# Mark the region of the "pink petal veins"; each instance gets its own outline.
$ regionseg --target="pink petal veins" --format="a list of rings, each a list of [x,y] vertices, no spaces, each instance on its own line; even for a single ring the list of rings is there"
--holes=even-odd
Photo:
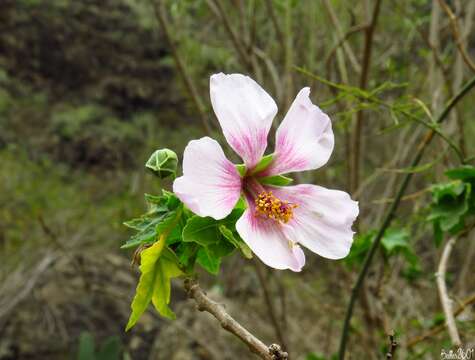
[[[210,216],[216,219],[221,219],[227,216],[232,210],[236,204],[240,196],[241,188],[241,179],[234,165],[226,158],[222,149],[216,141],[208,137],[200,138],[202,139],[190,141],[185,149],[183,163],[183,176],[178,178],[174,181],[173,188],[174,192],[183,203],[195,213],[200,216]]]
[[[317,106],[313,105],[309,98],[310,90],[307,86],[299,92],[288,112],[278,129],[276,135],[276,141],[275,156],[273,161],[269,167],[263,172],[263,176],[282,174],[299,171],[316,169],[324,165],[328,160],[333,150],[334,144],[334,137],[331,122],[328,116],[320,110]]]
[[[277,112],[277,107],[273,99],[253,80],[250,77],[239,74],[233,74],[227,75],[220,73],[211,76],[210,81],[210,95],[213,108],[225,136],[229,144],[244,161],[246,165],[249,169],[255,166],[262,157],[267,146],[267,136],[271,126],[274,117]]]

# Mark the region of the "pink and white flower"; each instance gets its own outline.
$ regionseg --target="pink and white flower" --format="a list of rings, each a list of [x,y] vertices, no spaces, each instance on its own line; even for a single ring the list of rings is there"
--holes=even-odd
[[[301,89],[276,133],[276,145],[271,162],[262,169],[256,168],[263,157],[267,144],[267,137],[278,108],[273,99],[250,77],[239,74],[227,75],[220,73],[211,76],[210,83],[211,102],[227,142],[244,161],[245,171],[242,176],[234,164],[227,159],[219,143],[210,137],[190,141],[184,151],[183,176],[176,179],[173,185],[174,193],[198,216],[210,216],[217,220],[225,218],[233,209],[242,194],[246,200],[248,207],[236,224],[236,230],[251,249],[265,264],[277,269],[301,270],[305,262],[305,257],[300,245],[324,257],[331,259],[341,259],[349,253],[354,235],[351,227],[359,212],[358,204],[345,192],[308,184],[292,186],[273,186],[264,184],[269,177],[299,171],[318,169],[328,161],[334,146],[334,137],[330,118],[309,100],[309,87]]]

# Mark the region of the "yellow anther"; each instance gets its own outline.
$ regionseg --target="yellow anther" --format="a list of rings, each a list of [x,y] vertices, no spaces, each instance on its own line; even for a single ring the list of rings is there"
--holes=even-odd
[[[299,205],[290,203],[286,201],[281,200],[273,195],[271,191],[268,192],[262,191],[255,200],[256,207],[255,208],[257,214],[276,221],[286,223],[293,218],[293,209]]]

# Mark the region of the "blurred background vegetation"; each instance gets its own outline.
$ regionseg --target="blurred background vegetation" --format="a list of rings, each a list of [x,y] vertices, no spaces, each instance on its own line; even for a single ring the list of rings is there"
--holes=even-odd
[[[189,140],[210,134],[221,137],[208,97],[209,75],[218,72],[250,74],[275,98],[280,110],[274,126],[281,120],[297,92],[304,86],[312,86],[312,99],[332,117],[336,140],[335,152],[326,168],[300,175],[296,180],[347,190],[361,202],[358,235],[348,260],[335,262],[311,255],[302,274],[271,271],[235,255],[227,259],[218,278],[203,274],[202,282],[209,290],[210,296],[227,305],[227,309],[265,342],[282,342],[295,359],[329,359],[337,351],[342,322],[350,291],[374,235],[404,173],[414,172],[414,179],[370,271],[357,306],[348,349],[351,359],[380,359],[387,350],[387,333],[395,330],[400,359],[439,359],[441,349],[451,347],[435,284],[435,275],[443,246],[434,240],[433,224],[430,220],[431,186],[447,180],[444,171],[460,165],[461,159],[473,164],[475,128],[475,95],[471,94],[461,101],[441,128],[418,168],[407,168],[411,154],[443,106],[475,72],[475,0],[348,1],[344,0],[186,0],[182,1],[108,0],[1,0],[0,13],[0,359],[245,359],[253,357],[241,343],[223,332],[206,314],[197,313],[177,282],[173,302],[178,321],[161,320],[151,308],[131,332],[124,332],[138,271],[129,265],[132,254],[118,249],[130,234],[121,222],[144,212],[143,192],[158,193],[160,186],[170,188],[170,182],[159,183],[142,166],[154,149],[168,147],[180,154]],[[456,245],[448,265],[447,283],[456,308],[475,292],[475,236],[468,232]],[[464,305],[457,323],[464,342],[474,347],[475,330],[473,305]]]

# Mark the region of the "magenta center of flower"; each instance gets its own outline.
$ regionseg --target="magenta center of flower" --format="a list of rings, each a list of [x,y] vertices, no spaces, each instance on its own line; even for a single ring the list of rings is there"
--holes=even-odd
[[[266,191],[262,191],[255,200],[255,205],[256,214],[275,221],[285,223],[289,222],[293,217],[293,209],[299,206],[296,204],[291,203],[282,200],[273,195],[271,191],[267,192]]]

